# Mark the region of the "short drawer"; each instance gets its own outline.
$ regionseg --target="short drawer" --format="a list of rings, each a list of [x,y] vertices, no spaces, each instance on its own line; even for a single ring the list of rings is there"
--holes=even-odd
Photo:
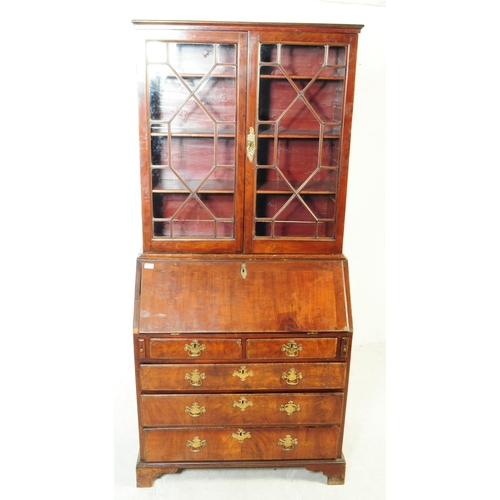
[[[141,395],[142,423],[143,427],[161,427],[195,425],[200,426],[264,424],[279,425],[327,424],[331,425],[340,424],[342,414],[344,398],[343,393],[306,394],[302,393],[264,394],[246,394],[217,395],[211,394],[187,395]]]
[[[234,460],[269,460],[292,459],[317,459],[338,458],[340,427],[299,427],[267,428],[245,427],[203,428],[183,429],[144,429],[144,443],[143,460],[150,462],[214,461],[219,460],[229,461]]]
[[[210,391],[275,390],[330,389],[341,389],[345,386],[346,376],[346,363],[253,363],[244,365],[236,364],[178,364],[174,365],[162,364],[144,364],[140,366],[140,386],[142,391],[167,391],[171,392],[200,391]]]
[[[331,359],[336,358],[337,350],[337,338],[323,338],[319,339],[301,338],[290,338],[286,339],[252,339],[247,340],[247,357],[250,359],[275,359],[306,358]]]
[[[215,360],[223,360],[240,359],[242,356],[242,343],[240,339],[213,339],[199,338],[187,339],[153,338],[149,340],[149,356],[155,359],[198,360],[198,359]]]

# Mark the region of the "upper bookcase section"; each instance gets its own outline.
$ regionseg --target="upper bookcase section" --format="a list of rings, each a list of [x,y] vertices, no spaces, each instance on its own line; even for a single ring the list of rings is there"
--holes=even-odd
[[[135,21],[138,38],[138,74],[143,232],[144,252],[320,254],[342,253],[342,246],[354,85],[358,25],[330,25]]]

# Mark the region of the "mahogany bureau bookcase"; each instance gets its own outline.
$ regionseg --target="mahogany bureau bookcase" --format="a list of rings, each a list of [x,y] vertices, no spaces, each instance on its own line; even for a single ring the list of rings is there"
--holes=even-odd
[[[351,316],[348,267],[342,249],[357,47],[361,25],[283,24],[135,21],[137,40],[143,251],[138,258],[133,326],[140,447],[136,470],[138,487],[151,486],[155,477],[185,468],[236,467],[302,467],[325,474],[329,484],[344,484],[345,464],[342,450],[353,326]]]

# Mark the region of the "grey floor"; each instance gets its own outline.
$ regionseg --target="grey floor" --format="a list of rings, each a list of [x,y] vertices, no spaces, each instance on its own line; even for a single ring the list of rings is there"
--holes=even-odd
[[[346,481],[344,486],[327,486],[325,476],[321,473],[308,471],[302,468],[250,469],[184,470],[176,474],[163,475],[155,481],[152,488],[135,488],[135,465],[138,450],[137,427],[133,375],[116,381],[115,394],[115,500],[129,500],[165,499],[172,500],[194,498],[201,500],[245,500],[286,498],[290,500],[303,499],[385,500],[385,343],[357,346],[353,349],[344,443],[344,453],[347,464]]]

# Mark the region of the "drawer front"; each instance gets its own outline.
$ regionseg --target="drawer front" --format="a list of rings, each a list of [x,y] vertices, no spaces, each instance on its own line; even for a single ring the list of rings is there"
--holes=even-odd
[[[242,344],[240,339],[207,339],[203,338],[199,339],[182,339],[154,338],[149,341],[149,352],[151,358],[160,359],[180,359],[185,361],[204,359],[209,360],[240,359],[242,356]]]
[[[229,427],[224,429],[204,428],[184,429],[144,429],[144,460],[150,462],[186,461],[247,460],[313,459],[330,459],[337,458],[339,446],[339,427],[285,427],[281,428]]]
[[[250,394],[212,395],[141,395],[142,425],[146,427],[161,427],[194,425],[198,426],[264,424],[284,425],[323,424],[340,424],[343,406],[344,397],[343,393],[316,394],[288,393],[274,395]]]
[[[140,386],[143,391],[174,391],[178,392],[193,391],[202,391],[283,390],[324,389],[341,389],[345,386],[346,376],[346,363],[276,363],[258,364],[254,363],[246,365],[234,364],[217,364],[211,365],[201,364],[165,365],[167,364],[149,365],[145,364],[140,366]]]
[[[337,338],[324,338],[320,339],[298,338],[289,338],[284,340],[274,339],[263,339],[247,340],[247,357],[250,359],[273,359],[308,358],[331,359],[336,358],[337,348]]]

